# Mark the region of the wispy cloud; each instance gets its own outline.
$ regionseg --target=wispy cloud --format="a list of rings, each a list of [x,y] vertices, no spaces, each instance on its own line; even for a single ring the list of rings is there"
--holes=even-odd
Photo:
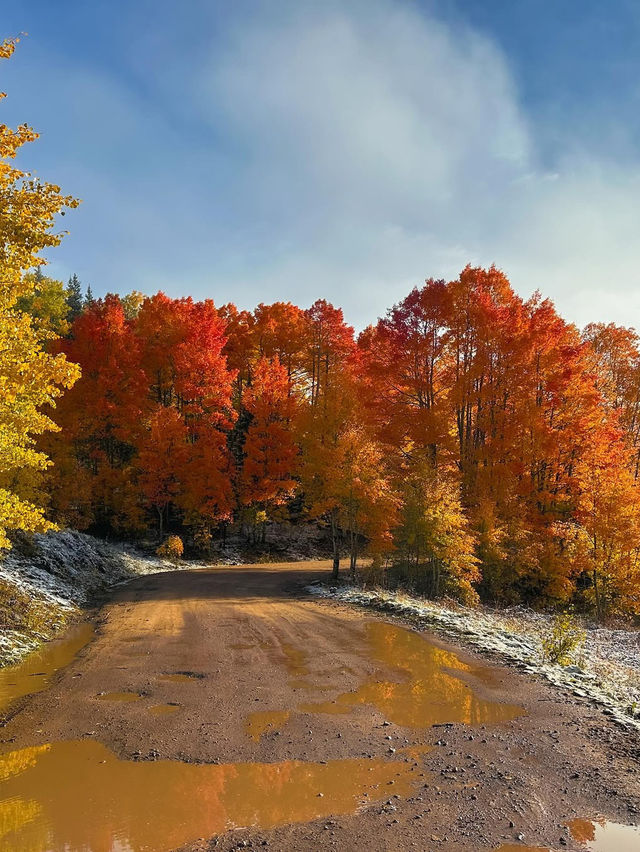
[[[288,297],[304,304],[322,295],[343,306],[353,323],[365,325],[427,275],[454,276],[466,262],[500,265],[525,296],[538,287],[577,323],[606,318],[640,326],[640,242],[640,163],[628,155],[620,164],[570,138],[559,138],[549,167],[549,128],[535,125],[521,102],[507,60],[496,44],[472,28],[451,25],[409,3],[375,0],[316,3],[302,2],[212,4],[189,3],[190,32],[197,32],[197,48],[190,57],[186,29],[181,27],[175,58],[181,69],[173,76],[167,55],[169,18],[158,16],[131,68],[142,85],[135,93],[122,78],[100,76],[90,69],[58,68],[58,101],[67,101],[65,119],[71,127],[84,115],[86,137],[70,142],[64,168],[87,203],[72,225],[76,233],[61,257],[70,267],[73,250],[80,251],[89,276],[104,290],[136,287],[205,295],[246,305]],[[544,167],[538,140],[545,138]],[[164,91],[173,106],[162,109]]]

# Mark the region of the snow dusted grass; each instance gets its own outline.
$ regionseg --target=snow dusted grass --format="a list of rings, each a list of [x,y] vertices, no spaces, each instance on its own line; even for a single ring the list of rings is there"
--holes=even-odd
[[[583,646],[575,652],[573,664],[566,666],[545,663],[542,650],[543,639],[551,630],[553,616],[536,613],[520,607],[503,610],[485,608],[473,609],[451,604],[438,603],[402,593],[377,589],[366,590],[353,586],[326,586],[315,584],[307,588],[310,593],[322,597],[389,612],[414,619],[422,626],[432,628],[483,651],[491,653],[527,672],[541,675],[558,687],[600,705],[605,713],[622,725],[640,728],[640,631],[601,628],[585,624],[586,638]]]
[[[68,530],[59,532],[38,535],[17,545],[0,560],[0,665],[15,663],[27,653],[55,634],[107,589],[140,575],[175,570],[176,566],[170,561],[113,545],[78,532]]]

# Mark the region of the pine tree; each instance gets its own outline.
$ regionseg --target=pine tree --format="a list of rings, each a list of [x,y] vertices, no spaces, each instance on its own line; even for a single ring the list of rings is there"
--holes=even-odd
[[[69,314],[68,318],[70,322],[73,322],[77,316],[81,315],[83,308],[83,300],[81,287],[81,283],[75,273],[69,278],[66,290],[67,295],[66,300],[69,307]]]

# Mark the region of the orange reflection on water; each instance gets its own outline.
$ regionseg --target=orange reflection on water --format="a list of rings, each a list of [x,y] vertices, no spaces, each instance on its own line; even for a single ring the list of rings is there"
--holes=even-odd
[[[290,716],[290,711],[257,711],[250,714],[247,718],[245,724],[245,731],[256,743],[266,731],[279,729],[287,722]]]
[[[142,696],[137,693],[136,692],[124,692],[116,692],[102,693],[97,696],[99,700],[108,701],[128,703],[140,700]]]
[[[90,624],[82,624],[71,628],[62,638],[52,640],[30,654],[18,664],[0,669],[0,712],[4,711],[16,699],[43,690],[49,685],[52,675],[70,663],[79,651],[94,637],[94,627]]]
[[[396,625],[379,622],[370,622],[366,625],[368,647],[371,657],[398,672],[397,679],[389,680],[380,676],[371,678],[354,691],[341,694],[333,701],[303,704],[299,708],[302,712],[319,713],[348,713],[354,706],[366,704],[373,705],[388,719],[399,725],[414,728],[423,728],[434,724],[446,722],[473,724],[507,721],[523,714],[523,708],[510,704],[502,704],[481,698],[475,694],[471,687],[455,676],[455,671],[481,675],[487,670],[465,664],[453,653],[437,647],[415,632]]]
[[[154,715],[170,715],[176,712],[180,709],[180,705],[176,703],[169,703],[163,704],[155,705],[149,708],[149,712]]]
[[[590,852],[638,852],[640,848],[640,826],[623,825],[603,819],[588,820],[584,819],[575,819],[569,823],[572,838],[577,842],[583,845]]]
[[[413,762],[366,759],[337,760],[322,764],[293,761],[271,764],[190,764],[174,761],[137,762],[121,760],[100,743],[88,740],[55,743],[5,754],[0,759],[0,775],[3,779],[0,802],[0,852],[87,852],[168,852],[200,837],[209,837],[234,826],[258,825],[267,828],[289,823],[310,821],[323,816],[353,813],[363,801],[381,799],[389,794],[388,782],[394,781],[393,792],[403,796],[410,793],[419,778]]]

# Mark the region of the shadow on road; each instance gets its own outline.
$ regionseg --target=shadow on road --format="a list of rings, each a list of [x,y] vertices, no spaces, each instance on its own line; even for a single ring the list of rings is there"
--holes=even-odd
[[[302,588],[315,580],[329,577],[329,567],[310,562],[307,568],[304,563],[285,563],[275,565],[248,565],[198,568],[151,575],[135,579],[119,589],[115,597],[119,601],[206,599],[228,600],[253,598],[277,600],[284,600],[300,592]]]

